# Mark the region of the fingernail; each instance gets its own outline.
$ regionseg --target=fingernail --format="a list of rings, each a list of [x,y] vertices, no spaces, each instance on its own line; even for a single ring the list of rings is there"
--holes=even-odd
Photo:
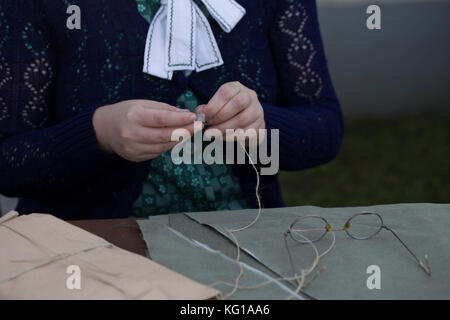
[[[189,119],[192,121],[195,121],[197,118],[198,117],[194,114],[192,114]]]

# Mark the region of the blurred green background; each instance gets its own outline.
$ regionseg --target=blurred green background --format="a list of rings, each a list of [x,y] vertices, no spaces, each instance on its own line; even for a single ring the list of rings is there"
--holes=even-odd
[[[315,168],[299,172],[279,172],[284,198],[288,205],[313,205],[327,207],[368,205],[393,203],[416,202],[450,203],[450,115],[428,115],[403,116],[397,118],[359,119],[346,119],[344,140],[339,156],[328,164]]]
[[[369,30],[366,26],[368,4],[376,4],[368,0],[317,0],[320,26],[331,76],[343,110],[346,125],[343,145],[337,158],[326,165],[300,172],[282,172],[280,176],[284,197],[289,205],[313,205],[329,207],[366,205],[409,202],[423,202],[450,203],[450,89],[450,42],[441,39],[448,39],[450,34],[450,0],[437,1],[423,0],[376,0],[381,10],[381,30]]]

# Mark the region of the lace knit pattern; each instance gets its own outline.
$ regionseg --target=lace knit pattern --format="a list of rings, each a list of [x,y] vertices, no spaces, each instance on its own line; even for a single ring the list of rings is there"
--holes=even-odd
[[[282,170],[298,170],[316,166],[331,160],[339,150],[343,133],[343,127],[340,107],[329,76],[317,19],[315,0],[237,0],[248,12],[231,33],[224,33],[216,22],[209,18],[224,60],[223,66],[193,74],[187,79],[181,72],[175,72],[173,80],[169,81],[147,75],[142,72],[143,55],[148,22],[140,13],[136,0],[51,0],[17,1],[0,0],[0,163],[0,193],[21,198],[18,209],[21,213],[48,212],[65,219],[124,217],[131,215],[132,204],[137,198],[151,162],[132,163],[99,149],[92,123],[92,115],[97,107],[129,99],[143,99],[156,100],[175,105],[177,97],[188,90],[192,91],[201,103],[206,103],[222,84],[229,81],[239,81],[257,92],[264,109],[267,129],[280,129],[280,166]],[[265,207],[283,206],[276,175],[262,178],[261,195]],[[239,179],[243,190],[251,206],[256,204],[254,197],[255,177],[250,166],[237,165],[232,167]],[[67,9],[68,5],[78,5],[81,9],[81,30],[66,29]]]

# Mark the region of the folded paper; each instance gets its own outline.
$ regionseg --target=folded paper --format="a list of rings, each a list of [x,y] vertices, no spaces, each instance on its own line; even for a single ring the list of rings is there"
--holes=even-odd
[[[0,242],[2,247],[0,251],[0,299],[214,299],[220,297],[220,292],[196,282],[166,268],[146,258],[119,248],[92,234],[47,214],[33,214],[19,216],[17,212],[11,212],[0,218]],[[74,276],[79,276],[78,286],[71,285]]]

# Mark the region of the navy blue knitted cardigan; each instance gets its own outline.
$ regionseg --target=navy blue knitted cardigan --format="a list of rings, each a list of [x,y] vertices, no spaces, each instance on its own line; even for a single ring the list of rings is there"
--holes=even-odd
[[[174,105],[178,96],[190,89],[202,103],[206,103],[224,82],[237,81],[256,91],[264,109],[267,129],[280,129],[280,170],[301,170],[329,162],[339,151],[343,134],[343,124],[340,106],[329,76],[318,24],[315,0],[237,0],[248,12],[231,33],[224,33],[215,21],[210,21],[224,60],[224,66],[194,74],[186,78],[178,71],[171,82],[144,74],[142,68],[145,40],[149,25],[138,11],[134,0],[0,0],[0,194],[21,198],[18,207],[19,213],[44,212],[66,219],[116,218],[130,216],[132,204],[141,192],[142,183],[149,169],[149,162],[133,163],[99,149],[92,123],[93,112],[100,106],[131,99],[145,99],[161,101]],[[263,176],[260,191],[264,207],[284,206],[277,176]],[[234,170],[251,205],[255,206],[255,173],[249,165],[234,165]],[[78,5],[81,9],[81,30],[69,30],[66,26],[68,5]]]

